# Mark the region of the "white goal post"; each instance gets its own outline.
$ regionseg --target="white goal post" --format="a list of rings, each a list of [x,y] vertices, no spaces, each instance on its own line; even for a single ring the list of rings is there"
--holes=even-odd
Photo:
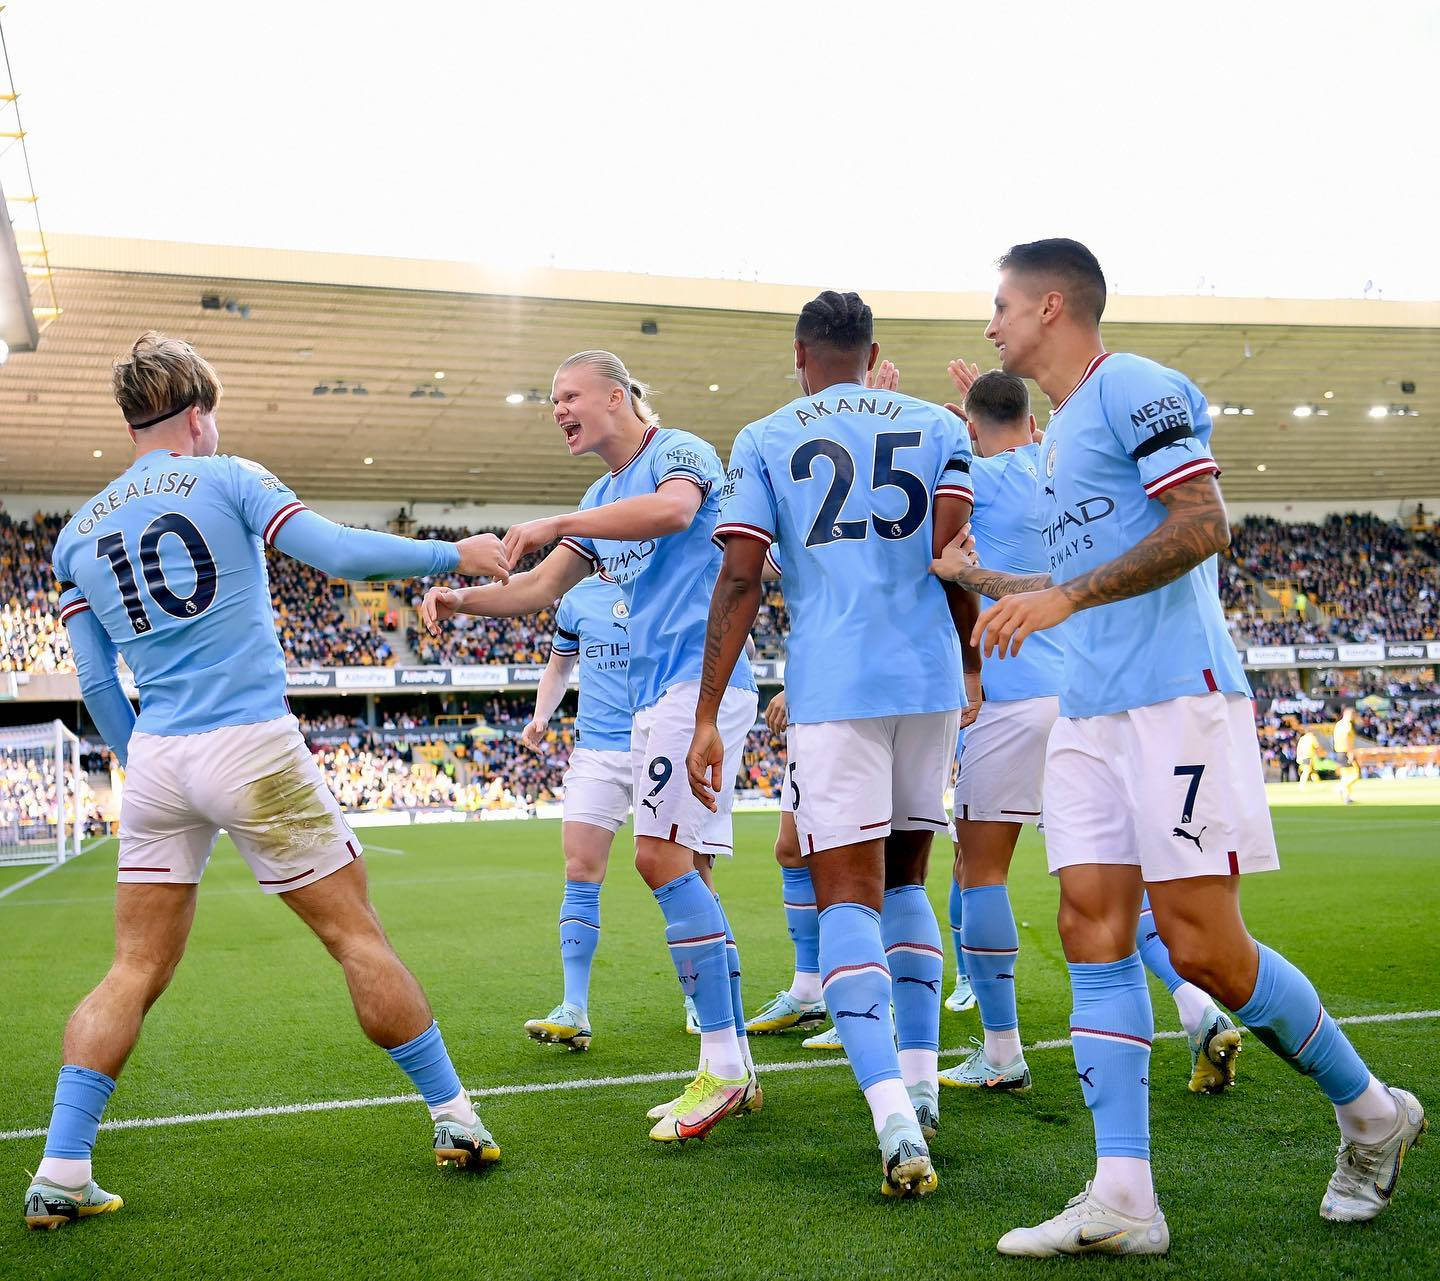
[[[81,769],[79,737],[59,721],[17,726],[0,726],[0,866],[59,862],[79,854],[85,823],[89,788]]]

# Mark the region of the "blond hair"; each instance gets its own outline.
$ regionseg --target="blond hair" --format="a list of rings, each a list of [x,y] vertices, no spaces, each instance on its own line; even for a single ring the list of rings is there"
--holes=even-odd
[[[618,356],[608,351],[595,349],[579,352],[569,357],[562,363],[556,373],[575,366],[586,366],[621,387],[626,393],[632,410],[639,419],[648,426],[659,426],[660,418],[647,399],[654,393],[650,386],[633,377]]]
[[[148,330],[137,339],[128,356],[116,360],[112,368],[112,386],[115,399],[127,423],[152,423],[195,405],[206,414],[215,408],[223,389],[215,370],[189,343]]]

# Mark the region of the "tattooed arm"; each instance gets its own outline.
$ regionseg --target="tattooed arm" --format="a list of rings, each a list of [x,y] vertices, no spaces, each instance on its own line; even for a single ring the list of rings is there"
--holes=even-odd
[[[731,536],[726,541],[721,570],[713,592],[707,629],[701,680],[695,716],[696,728],[686,763],[692,793],[712,811],[716,810],[715,795],[722,789],[724,749],[716,721],[727,684],[752,629],[761,601],[766,545],[754,538]]]
[[[1086,574],[1054,587],[1044,575],[1032,590],[1010,586],[1008,581],[994,584],[1009,591],[978,618],[974,637],[987,657],[994,653],[1001,657],[1018,652],[1026,635],[1058,625],[1076,611],[1137,596],[1169,584],[1229,545],[1229,525],[1218,485],[1212,474],[1188,480],[1165,492],[1159,499],[1168,509],[1163,523],[1128,551]],[[1007,581],[1017,576],[999,576]]]

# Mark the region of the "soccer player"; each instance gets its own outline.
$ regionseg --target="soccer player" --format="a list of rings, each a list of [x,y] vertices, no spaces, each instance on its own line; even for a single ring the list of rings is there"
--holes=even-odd
[[[724,472],[713,448],[695,435],[661,426],[645,399],[645,390],[613,353],[587,350],[562,363],[551,386],[554,417],[572,457],[594,452],[610,469],[586,491],[580,510],[515,526],[504,537],[511,563],[531,550],[559,542],[537,567],[501,583],[458,591],[433,587],[422,603],[422,614],[431,630],[458,612],[494,617],[525,615],[543,607],[601,568],[622,586],[629,614],[628,684],[633,715],[631,749],[637,869],[654,893],[665,919],[667,944],[683,991],[693,997],[701,1025],[700,1069],[680,1097],[653,1110],[652,1138],[663,1143],[703,1137],[727,1114],[758,1110],[762,1099],[745,1035],[738,950],[718,897],[702,877],[718,854],[732,854],[733,769],[714,814],[692,796],[684,781],[684,753],[690,741],[704,645],[706,600],[719,570],[720,554],[711,542]],[[742,657],[722,694],[719,716],[727,757],[737,768],[746,734],[754,723],[758,697],[748,661]]]
[[[1299,785],[1302,787],[1311,782],[1317,782],[1319,778],[1318,768],[1321,755],[1318,736],[1308,727],[1298,740],[1296,749],[1299,768]]]
[[[1338,788],[1345,805],[1354,803],[1353,789],[1360,779],[1360,770],[1354,754],[1355,746],[1354,707],[1347,706],[1343,709],[1341,717],[1332,730],[1332,744],[1340,776]]]
[[[1165,1253],[1170,1232],[1154,1196],[1150,1162],[1147,1083],[1153,1023],[1143,969],[1133,941],[1145,889],[1178,973],[1221,1000],[1263,1043],[1314,1081],[1335,1107],[1342,1141],[1320,1212],[1328,1220],[1372,1219],[1388,1205],[1405,1154],[1425,1126],[1423,1109],[1412,1094],[1376,1081],[1298,969],[1248,934],[1239,909],[1239,877],[1278,867],[1246,677],[1225,626],[1214,558],[1228,543],[1229,529],[1208,444],[1211,426],[1202,393],[1182,375],[1138,356],[1106,353],[1099,333],[1107,286],[1094,254],[1071,239],[1016,245],[1002,259],[994,312],[987,330],[1008,372],[1034,379],[1055,405],[1042,451],[1041,484],[1050,572],[1031,575],[962,571],[948,552],[935,569],[997,600],[975,624],[986,657],[1011,658],[1033,634],[1063,625],[1064,679],[1045,767],[1047,859],[1060,880],[1059,926],[1075,993],[1071,1032],[1076,1066],[1097,1133],[1096,1178],[1052,1220],[1005,1234],[997,1245],[1004,1254]]]
[[[796,323],[794,350],[802,396],[740,431],[731,458],[717,538],[726,554],[711,606],[693,743],[686,759],[692,792],[717,809],[730,767],[722,720],[725,686],[759,606],[764,552],[774,540],[782,545],[782,582],[792,622],[787,651],[788,764],[795,791],[795,820],[819,907],[819,958],[825,997],[869,1107],[879,1140],[886,1196],[925,1195],[937,1185],[926,1140],[938,1123],[937,1054],[943,959],[939,928],[923,886],[931,837],[949,826],[942,808],[962,699],[960,646],[956,631],[975,604],[969,593],[945,590],[926,574],[927,556],[947,543],[969,514],[969,443],[953,414],[897,392],[868,391],[863,382],[876,357],[871,310],[857,294],[826,291],[805,306]],[[874,656],[879,654],[884,679],[875,679]]]
[[[451,545],[341,527],[308,510],[288,487],[257,463],[217,454],[220,383],[215,371],[189,344],[151,332],[114,366],[112,385],[137,453],[133,465],[74,515],[57,538],[53,562],[87,710],[128,773],[120,816],[115,960],[103,981],[69,1019],[45,1154],[24,1198],[24,1218],[30,1228],[52,1228],[123,1205],[93,1180],[91,1158],[101,1116],[149,1009],[165,990],[184,952],[201,877],[223,825],[266,892],[279,894],[343,967],[361,1028],[407,1074],[430,1108],[436,1162],[480,1166],[501,1155],[459,1081],[424,993],[394,952],[369,901],[360,844],[339,810],[286,705],[283,655],[276,637],[263,548],[268,545],[337,577],[386,579],[452,571],[505,578],[509,566],[498,538],[484,534]],[[117,653],[123,655],[140,689],[138,720],[117,681]]]
[[[559,923],[564,992],[562,1000],[546,1017],[527,1021],[523,1028],[532,1039],[566,1046],[572,1050],[588,1050],[593,1034],[588,1015],[590,975],[600,936],[600,896],[614,835],[630,813],[632,790],[630,751],[631,717],[627,673],[629,655],[628,610],[620,585],[605,572],[591,575],[569,590],[560,601],[550,656],[537,688],[534,715],[521,734],[522,744],[541,752],[549,725],[578,663],[580,672],[575,740],[564,778],[562,841],[566,878]]]
[[[984,1090],[1027,1091],[1032,1082],[1019,1037],[1015,982],[1020,941],[1007,891],[1009,869],[1022,825],[1041,822],[1046,745],[1057,717],[1064,656],[1054,633],[1040,632],[1015,657],[989,664],[984,671],[984,701],[961,754],[955,794],[955,859],[951,914],[962,926],[955,943],[979,1006],[984,1042],[962,1062],[940,1074],[941,1085]],[[1025,381],[1002,370],[980,372],[963,361],[952,361],[948,372],[963,396],[963,410],[977,455],[972,464],[974,508],[970,526],[981,566],[1022,576],[1045,571],[1048,559],[1037,507],[1041,451]],[[1241,1040],[1232,1020],[1205,993],[1178,977],[1145,903],[1136,942],[1143,962],[1168,986],[1185,1029],[1192,1057],[1189,1088],[1217,1094],[1233,1083]]]

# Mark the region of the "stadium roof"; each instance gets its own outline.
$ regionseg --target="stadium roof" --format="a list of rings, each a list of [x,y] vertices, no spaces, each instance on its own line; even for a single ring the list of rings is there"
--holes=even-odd
[[[575,349],[609,347],[663,394],[655,402],[666,422],[698,432],[726,453],[737,430],[793,395],[789,342],[795,313],[815,288],[557,270],[510,277],[466,264],[53,235],[51,253],[63,315],[45,332],[38,352],[13,355],[0,374],[0,475],[8,492],[89,494],[112,478],[129,450],[108,386],[108,365],[147,327],[186,337],[215,362],[227,387],[221,417],[223,449],[260,459],[315,498],[570,504],[599,470],[595,462],[566,457],[543,402],[556,364]],[[1146,354],[1194,377],[1212,403],[1252,411],[1217,418],[1215,445],[1233,501],[1440,496],[1440,303],[1115,296],[1107,307],[1106,346]],[[991,301],[983,294],[870,293],[883,353],[901,365],[904,389],[930,399],[950,399],[945,361],[960,354],[986,366],[994,354],[982,335]],[[1404,407],[1418,416],[1369,416],[1374,406]],[[1292,413],[1301,404],[1318,411],[1301,420]]]

